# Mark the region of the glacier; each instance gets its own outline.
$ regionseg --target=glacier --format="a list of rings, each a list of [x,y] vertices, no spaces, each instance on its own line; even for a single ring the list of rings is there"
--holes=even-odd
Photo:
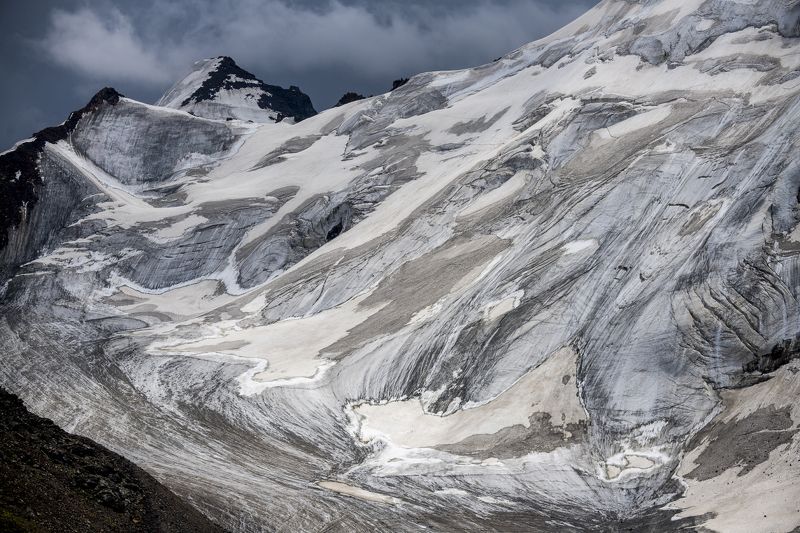
[[[263,82],[216,75],[223,58],[203,61],[154,106],[105,90],[67,121],[0,156],[0,188],[4,193],[0,266],[0,384],[23,398],[31,410],[124,455],[226,527],[236,531],[599,531],[630,530],[793,531],[800,526],[800,304],[800,3],[796,0],[606,0],[554,34],[478,68],[418,74],[392,92],[323,111],[290,114],[261,100]]]

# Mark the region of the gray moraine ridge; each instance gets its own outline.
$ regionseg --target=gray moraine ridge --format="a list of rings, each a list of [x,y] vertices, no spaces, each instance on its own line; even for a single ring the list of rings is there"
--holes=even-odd
[[[154,106],[105,90],[65,122],[0,155],[0,385],[23,399],[30,410],[129,459],[231,531],[645,531],[792,532],[800,524],[800,0],[605,0],[562,30],[476,69],[419,74],[386,95],[355,100],[318,114],[302,91],[265,85],[224,57],[203,61]]]

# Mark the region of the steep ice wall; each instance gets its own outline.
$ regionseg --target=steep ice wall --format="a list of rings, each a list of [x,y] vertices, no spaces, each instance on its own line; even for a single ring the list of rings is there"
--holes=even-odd
[[[684,527],[788,531],[800,525],[797,448],[799,412],[790,397],[798,386],[800,169],[800,46],[797,1],[606,1],[559,32],[476,69],[420,74],[392,93],[343,105],[293,125],[204,119],[127,101],[81,119],[71,137],[44,145],[44,157],[95,190],[65,221],[37,220],[26,231],[49,236],[4,288],[0,324],[0,380],[40,412],[125,454],[236,530],[474,530],[666,530]],[[190,125],[199,129],[197,149],[171,145],[160,152],[151,138],[168,138]],[[118,123],[129,123],[144,152],[115,150]],[[759,444],[733,451],[746,434]],[[770,513],[742,514],[742,502]],[[44,183],[57,172],[40,163]]]
[[[75,149],[125,186],[153,185],[167,180],[185,167],[196,167],[205,162],[212,162],[221,157],[234,143],[236,136],[229,125],[214,121],[198,119],[190,115],[143,104],[124,98],[115,106],[100,110],[85,117],[70,139]]]

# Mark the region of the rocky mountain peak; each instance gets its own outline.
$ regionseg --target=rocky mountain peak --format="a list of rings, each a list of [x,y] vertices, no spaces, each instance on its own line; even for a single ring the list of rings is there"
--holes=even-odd
[[[229,56],[220,56],[195,62],[192,72],[176,84],[158,101],[157,105],[184,110],[201,117],[216,119],[237,119],[258,122],[279,122],[285,118],[300,121],[316,114],[311,99],[296,86],[291,86],[287,89],[279,86],[267,84],[251,73],[243,69]]]

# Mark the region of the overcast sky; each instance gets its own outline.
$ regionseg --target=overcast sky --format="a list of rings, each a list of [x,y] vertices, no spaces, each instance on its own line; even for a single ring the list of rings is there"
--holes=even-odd
[[[45,126],[61,123],[70,111],[82,107],[99,88],[110,85],[129,97],[152,103],[188,70],[196,59],[227,54],[267,83],[287,86],[294,83],[310,96],[318,111],[330,107],[346,91],[377,94],[387,91],[394,79],[421,72],[480,65],[557,29],[595,4],[596,0],[180,0],[170,2],[153,0],[0,0],[0,117],[0,151]]]

